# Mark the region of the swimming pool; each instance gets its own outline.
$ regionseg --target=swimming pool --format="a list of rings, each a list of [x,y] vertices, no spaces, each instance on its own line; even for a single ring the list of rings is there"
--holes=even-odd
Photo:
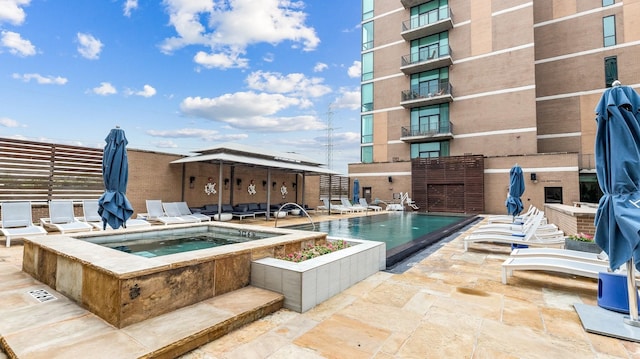
[[[429,214],[410,212],[394,212],[390,213],[341,219],[315,223],[316,231],[324,232],[333,237],[361,239],[386,242],[387,269],[405,258],[451,234],[458,229],[476,220],[477,216]],[[311,225],[307,224],[287,227],[285,228],[311,230]]]

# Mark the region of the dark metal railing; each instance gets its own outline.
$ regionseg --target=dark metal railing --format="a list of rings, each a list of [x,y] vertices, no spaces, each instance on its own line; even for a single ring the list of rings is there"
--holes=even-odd
[[[408,101],[419,99],[428,98],[447,95],[452,95],[452,88],[451,84],[447,81],[433,81],[428,83],[418,86],[411,88],[412,89],[402,91],[401,96],[401,102]]]
[[[411,65],[434,60],[441,58],[441,57],[450,56],[451,50],[448,45],[443,45],[435,44],[417,52],[402,56],[401,62],[401,66]]]
[[[407,20],[402,23],[402,32],[412,30],[432,24],[452,17],[448,6],[445,6],[418,15],[411,18]]]
[[[445,123],[427,124],[405,127],[401,128],[402,133],[401,137],[429,136],[433,136],[438,134],[442,134],[451,133],[452,125],[449,121]]]

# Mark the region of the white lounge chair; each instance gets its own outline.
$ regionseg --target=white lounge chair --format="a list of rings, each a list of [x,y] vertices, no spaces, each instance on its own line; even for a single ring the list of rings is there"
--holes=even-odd
[[[83,217],[79,220],[86,222],[94,227],[94,229],[101,230],[104,228],[102,218],[98,212],[99,206],[98,200],[83,200]],[[124,227],[128,228],[143,227],[148,227],[152,224],[145,220],[141,219],[133,219],[131,218],[126,221],[126,223]],[[112,229],[108,224],[107,225],[107,229]]]
[[[341,198],[341,202],[344,207],[349,209],[353,212],[364,212],[366,209],[366,207],[364,207],[359,204],[355,205],[351,203],[348,199],[345,198]]]
[[[177,217],[181,219],[186,223],[189,223],[200,222],[200,219],[196,218],[195,216],[189,215],[183,215],[181,214],[176,202],[163,202],[162,205],[165,213],[170,217]]]
[[[359,201],[360,205],[368,209],[376,211],[381,211],[382,209],[382,207],[381,206],[371,205],[367,202],[366,198],[360,198]]]
[[[147,215],[146,218],[149,221],[159,222],[165,225],[172,224],[183,224],[188,222],[183,219],[179,217],[169,216],[166,214],[161,200],[146,200]]]
[[[207,215],[200,213],[193,213],[189,208],[186,202],[175,202],[175,206],[176,206],[181,217],[182,216],[191,216],[196,218],[200,222],[207,221],[211,221],[211,217]]]
[[[91,231],[94,227],[87,223],[79,220],[75,217],[74,210],[74,206],[72,200],[53,200],[48,203],[49,211],[49,218],[41,218],[41,224],[46,228],[50,228],[63,234],[71,232],[78,232]]]
[[[351,213],[354,212],[350,209],[341,205],[334,205],[329,203],[331,202],[327,199],[323,199],[324,206],[330,210],[330,213],[335,213],[342,214],[347,213]]]
[[[501,234],[472,234],[464,238],[463,237],[464,249],[466,252],[469,244],[479,242],[493,242],[534,246],[544,246],[555,245],[564,243],[564,235],[546,236],[542,236],[537,233],[537,229],[540,225],[540,221],[535,221],[526,233],[514,235],[514,234],[509,235]]]
[[[544,212],[540,211],[536,211],[535,215],[531,215],[524,224],[491,224],[481,225],[474,230],[472,234],[494,234],[517,235],[523,235],[531,229],[535,221],[540,222],[536,230],[538,235],[543,236],[560,236],[565,234],[554,224],[547,224],[544,216]]]
[[[534,205],[530,205],[527,211],[516,216],[508,215],[493,215],[486,217],[489,223],[520,223],[520,224],[524,222],[528,216],[534,214],[534,211],[538,209]]]
[[[558,248],[538,247],[534,248],[517,248],[512,250],[510,257],[516,257],[520,258],[529,257],[534,257],[545,258],[543,257],[566,259],[598,264],[608,264],[608,256],[604,251],[600,253],[595,253]]]
[[[524,257],[511,257],[502,264],[502,283],[507,285],[508,277],[512,276],[514,270],[529,270],[557,272],[598,279],[598,273],[610,271],[608,261],[603,261],[601,264],[579,260],[575,260],[566,258],[550,257]]]
[[[27,201],[28,202],[5,202],[1,204],[2,228],[0,228],[0,233],[6,237],[6,247],[10,247],[11,238],[35,235],[46,235],[47,231],[43,227],[34,225],[32,219],[32,212],[31,203]]]

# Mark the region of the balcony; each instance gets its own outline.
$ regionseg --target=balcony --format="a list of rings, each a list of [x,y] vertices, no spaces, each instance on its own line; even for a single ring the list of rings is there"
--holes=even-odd
[[[401,58],[401,66],[400,68],[402,72],[408,75],[426,71],[438,68],[447,67],[452,64],[451,51],[448,45],[439,46],[431,46],[416,53],[406,55]]]
[[[444,8],[435,9],[429,12],[421,14],[418,16],[405,21],[402,24],[401,36],[407,41],[413,40],[442,32],[447,31],[453,28],[453,24],[450,11],[448,7],[442,7]]]
[[[412,126],[408,128],[404,127],[400,128],[402,132],[400,140],[406,143],[430,142],[448,140],[454,139],[451,129],[453,125],[449,122],[445,125],[437,125],[432,126],[426,125]]]
[[[448,82],[441,82],[438,84],[426,84],[407,90],[402,91],[400,105],[407,109],[432,105],[450,102],[453,102],[452,91],[452,85]]]

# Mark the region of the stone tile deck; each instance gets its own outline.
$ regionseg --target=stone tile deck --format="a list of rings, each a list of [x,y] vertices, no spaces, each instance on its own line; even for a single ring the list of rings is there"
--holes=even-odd
[[[516,272],[507,285],[500,284],[500,266],[511,250],[506,245],[475,244],[465,253],[460,237],[453,239],[424,259],[417,255],[404,272],[379,272],[318,306],[302,314],[283,309],[253,322],[181,356],[182,359],[267,358],[530,358],[640,358],[640,344],[584,332],[572,303],[596,304],[597,284],[595,280],[564,275],[528,271]],[[158,331],[168,327],[178,331],[181,323],[194,326],[204,315],[215,316],[213,308],[197,310],[198,315],[191,320],[176,321],[157,317],[153,326],[127,327],[119,331],[109,330],[108,326],[62,300],[55,304],[54,313],[72,318],[66,321],[49,321],[47,313],[34,310],[35,305],[9,320],[7,314],[28,306],[16,292],[22,292],[31,287],[43,287],[19,271],[22,252],[21,246],[17,244],[9,248],[0,248],[0,331],[15,347],[24,346],[25,354],[19,358],[88,357],[126,358],[140,356],[142,347],[157,346]],[[26,324],[38,322],[41,330],[30,330]],[[8,336],[5,328],[13,331]],[[274,225],[263,220],[264,225]]]

